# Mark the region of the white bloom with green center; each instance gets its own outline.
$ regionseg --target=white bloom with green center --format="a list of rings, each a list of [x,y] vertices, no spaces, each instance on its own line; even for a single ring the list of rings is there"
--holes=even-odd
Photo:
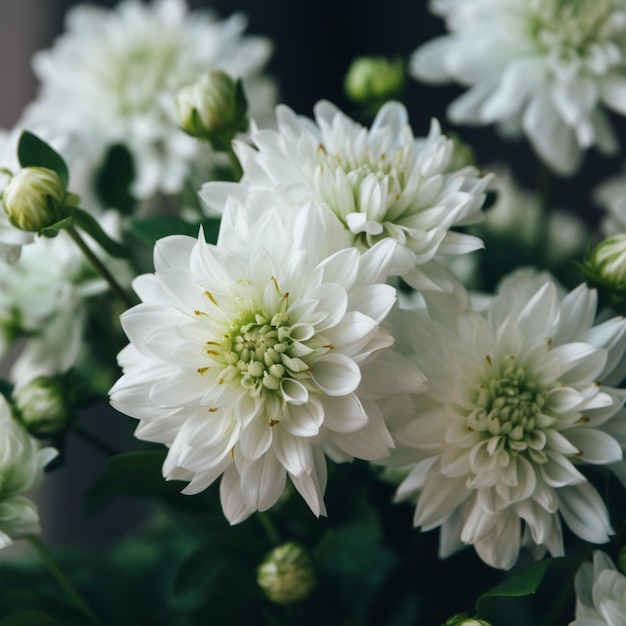
[[[604,109],[608,108],[622,115],[626,113],[626,2],[622,0],[434,0],[431,4],[432,11],[444,19],[449,33],[424,44],[413,54],[411,71],[417,79],[435,83],[455,81],[470,89],[452,103],[449,110],[450,119],[456,122],[482,125],[496,122],[504,133],[525,134],[541,158],[560,174],[571,174],[578,168],[583,150],[595,145],[605,153],[616,152],[617,142]]]
[[[38,441],[29,435],[26,431],[13,417],[9,406],[4,396],[0,395],[0,548],[11,545],[15,539],[40,533],[39,518],[36,505],[24,495],[39,485],[43,477],[43,468],[58,454],[55,449],[48,447],[42,449]]]
[[[429,137],[416,139],[409,125],[406,108],[396,102],[389,102],[381,108],[369,130],[350,119],[329,102],[321,101],[315,106],[315,121],[297,115],[286,106],[276,107],[277,130],[257,129],[251,132],[252,147],[241,142],[234,142],[244,173],[241,183],[209,182],[202,187],[201,196],[212,211],[220,212],[228,195],[242,197],[259,189],[288,195],[296,200],[322,203],[332,210],[350,237],[352,245],[364,251],[386,238],[398,243],[391,273],[399,274],[415,287],[433,286],[424,278],[436,255],[454,255],[468,253],[483,246],[477,237],[449,230],[453,227],[474,223],[482,219],[481,209],[490,177],[481,177],[477,169],[471,166],[459,168],[455,166],[454,142],[442,135],[438,122],[433,120]]]
[[[38,53],[34,59],[34,70],[41,83],[41,94],[28,110],[23,123],[48,137],[57,135],[72,138],[67,144],[85,159],[88,154],[97,166],[107,148],[115,144],[125,145],[133,155],[136,173],[133,191],[138,198],[146,198],[157,190],[172,193],[179,191],[201,149],[199,142],[180,131],[174,99],[181,88],[196,81],[202,74],[214,69],[223,70],[235,78],[242,78],[255,115],[269,115],[274,102],[273,85],[259,73],[270,55],[271,45],[266,39],[242,35],[247,23],[241,13],[218,22],[211,13],[200,10],[188,12],[185,0],[155,0],[148,4],[132,0],[123,0],[113,11],[81,4],[68,13],[65,32],[50,50]]]
[[[621,448],[626,445],[625,412],[620,412],[625,392],[613,387],[624,378],[623,355],[626,348],[626,320],[618,317],[593,326],[597,295],[583,284],[562,298],[548,276],[522,272],[509,276],[483,315],[471,310],[465,294],[439,294],[431,300],[431,316],[414,314],[403,323],[409,325],[407,341],[412,345],[416,362],[428,378],[428,393],[413,396],[414,409],[389,421],[391,430],[400,448],[396,464],[414,463],[398,491],[399,499],[418,497],[414,523],[425,531],[441,525],[440,552],[444,558],[466,544],[473,545],[481,558],[492,567],[507,569],[515,565],[521,544],[531,547],[539,557],[546,549],[554,556],[563,554],[561,519],[580,537],[592,543],[605,543],[613,532],[603,500],[579,469],[585,464],[608,465],[622,480],[625,476]]]
[[[575,587],[577,597],[575,619],[568,626],[621,626],[626,623],[626,577],[618,571],[610,557],[600,551],[593,551],[593,563],[584,563],[577,573],[575,580]]]
[[[380,326],[395,301],[395,290],[385,283],[394,245],[385,241],[361,255],[353,248],[344,248],[326,257],[324,252],[333,236],[314,206],[303,208],[289,224],[276,210],[257,206],[258,221],[249,229],[257,235],[256,243],[226,248],[206,244],[201,232],[199,239],[179,236],[163,238],[155,247],[155,274],[140,276],[133,285],[143,302],[122,315],[122,325],[131,343],[118,355],[124,374],[111,390],[111,403],[117,409],[141,421],[135,435],[141,439],[164,443],[170,448],[163,469],[165,478],[191,481],[183,493],[198,493],[223,474],[220,487],[223,511],[231,523],[237,523],[256,511],[270,508],[283,492],[287,475],[315,514],[326,514],[323,498],[326,479],[325,453],[335,461],[386,457],[392,442],[372,390],[361,389],[362,369],[397,388],[420,388],[423,378],[413,370],[393,367],[397,360],[384,351],[394,340]],[[225,217],[237,207],[232,201]]]

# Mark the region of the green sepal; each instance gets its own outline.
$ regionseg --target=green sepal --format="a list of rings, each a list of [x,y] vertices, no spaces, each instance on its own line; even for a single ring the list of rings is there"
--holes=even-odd
[[[71,225],[73,221],[73,216],[69,216],[45,228],[41,229],[39,234],[46,237],[51,238],[56,237],[59,231],[64,229]]]
[[[69,171],[67,165],[64,160],[54,149],[41,139],[28,131],[23,131],[20,137],[17,150],[19,162],[23,168],[30,167],[43,167],[53,171],[57,174],[66,188],[67,188],[69,180]]]
[[[125,245],[112,239],[108,236],[94,217],[86,211],[78,207],[72,208],[72,216],[74,220],[74,224],[90,236],[111,256],[119,258],[126,258],[130,256],[130,251]]]

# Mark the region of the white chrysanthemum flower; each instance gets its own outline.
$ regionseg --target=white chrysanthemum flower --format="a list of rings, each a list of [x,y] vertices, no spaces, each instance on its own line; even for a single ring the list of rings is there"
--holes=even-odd
[[[82,159],[91,158],[97,167],[107,148],[115,144],[125,145],[133,155],[136,174],[133,191],[142,200],[157,190],[172,193],[179,192],[203,146],[180,130],[175,107],[175,97],[181,88],[192,83],[209,70],[220,69],[244,81],[253,115],[269,114],[274,102],[273,85],[259,74],[270,53],[271,44],[264,38],[242,36],[247,22],[239,13],[224,21],[217,21],[211,13],[199,10],[188,13],[185,0],[155,0],[149,4],[131,0],[124,0],[112,11],[86,5],[77,6],[67,14],[66,31],[51,50],[38,53],[34,59],[34,70],[41,82],[41,94],[26,112],[23,124],[47,136],[58,135],[71,138],[68,144]]]
[[[109,286],[91,266],[82,252],[63,231],[54,238],[41,237],[25,248],[17,261],[0,272],[0,358],[16,338],[26,336],[22,350],[12,363],[10,377],[18,388],[39,376],[48,376],[64,372],[75,364],[83,347],[83,335],[86,317],[85,300],[106,291]],[[110,211],[101,218],[103,229],[111,234],[119,231],[119,214]],[[114,266],[116,275],[121,282],[130,283],[130,273],[124,262],[107,258],[106,263]]]
[[[594,326],[597,295],[583,284],[561,298],[549,277],[521,271],[507,278],[483,315],[470,309],[466,294],[431,294],[431,317],[415,315],[404,320],[417,364],[428,378],[428,392],[413,396],[414,408],[388,422],[399,448],[397,464],[414,464],[398,490],[398,499],[411,498],[419,494],[413,523],[426,531],[441,526],[440,553],[444,558],[468,543],[474,546],[480,557],[492,567],[507,569],[516,563],[521,544],[533,548],[537,557],[547,549],[554,556],[563,554],[561,519],[580,538],[593,543],[605,543],[613,532],[603,500],[579,469],[583,464],[608,465],[622,478],[626,478],[621,446],[626,445],[625,414],[620,412],[625,391],[612,387],[623,380],[626,342],[626,319],[614,318]]]
[[[19,258],[22,246],[32,242],[35,234],[19,230],[10,223],[8,216],[2,207],[2,194],[11,177],[10,172],[17,172],[20,168],[17,158],[17,144],[20,130],[8,131],[0,129],[0,259],[11,264]]]
[[[370,387],[361,388],[362,368],[369,369],[372,378],[403,388],[420,386],[423,378],[412,370],[399,371],[394,358],[377,353],[394,341],[380,326],[395,301],[395,290],[384,283],[393,254],[393,244],[384,241],[361,256],[355,248],[345,248],[326,257],[332,235],[316,207],[309,205],[287,220],[274,209],[257,206],[257,220],[249,229],[257,234],[254,243],[227,247],[208,245],[201,234],[198,240],[175,235],[158,241],[155,248],[155,274],[139,276],[133,284],[142,302],[122,315],[122,325],[131,342],[118,356],[124,373],[111,391],[112,406],[141,421],[135,435],[141,439],[167,444],[169,451],[163,470],[165,478],[191,481],[183,493],[198,493],[223,474],[220,488],[223,511],[232,524],[243,520],[255,511],[271,508],[283,491],[287,474],[315,515],[326,514],[323,500],[326,478],[325,453],[335,461],[386,457],[392,442]],[[227,213],[239,210],[236,202],[230,201],[224,220],[236,223]]]
[[[228,195],[242,196],[256,189],[271,190],[289,195],[296,200],[322,203],[331,209],[350,236],[353,245],[364,251],[385,238],[398,242],[392,273],[399,274],[415,287],[432,287],[423,280],[436,255],[464,254],[482,247],[480,240],[466,234],[450,231],[452,227],[474,223],[482,219],[481,209],[490,177],[481,178],[477,169],[469,166],[460,169],[455,166],[454,142],[442,135],[438,122],[433,121],[428,138],[415,139],[408,123],[407,111],[400,103],[390,102],[382,107],[369,130],[349,118],[329,102],[321,101],[315,106],[315,121],[296,115],[287,106],[276,107],[277,130],[254,129],[251,134],[252,147],[237,141],[235,147],[244,171],[241,183],[209,182],[203,188],[200,195],[212,211],[220,211]]]
[[[0,395],[0,549],[12,544],[14,539],[40,533],[39,518],[36,505],[24,495],[39,485],[43,476],[43,468],[58,454],[55,449],[48,447],[42,449],[38,441],[29,435],[25,429],[13,418],[10,408],[4,396]]]
[[[431,4],[433,12],[445,19],[449,33],[423,45],[414,53],[410,70],[417,79],[435,83],[453,80],[471,89],[453,102],[449,110],[450,119],[461,123],[482,124],[497,123],[505,133],[526,133],[537,154],[560,174],[571,174],[578,168],[583,150],[595,145],[605,153],[616,152],[617,142],[603,107],[626,115],[626,1],[618,0],[434,0]]]
[[[568,626],[623,626],[626,622],[626,577],[616,569],[612,560],[604,553],[600,551],[593,551],[593,563],[584,563],[576,574],[575,585],[577,597],[575,619]]]
[[[605,235],[609,236],[626,232],[626,172],[623,171],[617,175],[611,177],[601,183],[594,191],[594,200],[603,208],[605,213],[600,226],[601,230]]]

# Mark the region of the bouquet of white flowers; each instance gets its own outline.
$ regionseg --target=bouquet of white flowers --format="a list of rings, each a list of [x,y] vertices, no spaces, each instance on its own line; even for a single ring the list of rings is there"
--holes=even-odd
[[[310,118],[281,103],[265,68],[273,48],[267,38],[249,35],[241,13],[225,19],[177,0],[122,0],[111,10],[80,4],[68,12],[65,33],[32,60],[40,90],[15,127],[0,135],[0,355],[5,357],[0,389],[0,549],[17,543],[0,556],[0,626],[257,624],[280,625],[614,626],[626,625],[626,388],[626,178],[622,175],[589,186],[581,176],[586,149],[620,154],[611,116],[626,115],[626,2],[622,0],[432,0],[430,10],[445,21],[446,33],[420,43],[409,58],[359,57],[345,76],[352,114],[320,98]],[[513,163],[478,164],[470,143],[441,128],[446,119],[460,126],[494,124],[506,140],[527,139],[539,162],[534,189],[521,187]],[[48,541],[47,520],[72,525],[62,489],[79,490],[84,515],[103,516],[114,506],[124,532],[90,541]],[[467,88],[424,129],[412,130],[408,82],[456,82]],[[594,230],[575,211],[560,209],[554,180],[571,176],[601,206]],[[90,451],[77,458],[77,439]],[[52,498],[45,486],[58,480]],[[80,480],[87,467],[96,478]]]

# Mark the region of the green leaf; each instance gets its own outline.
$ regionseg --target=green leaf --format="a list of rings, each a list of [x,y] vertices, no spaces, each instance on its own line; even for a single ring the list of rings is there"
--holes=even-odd
[[[19,161],[22,167],[44,167],[54,171],[58,175],[65,187],[67,187],[69,180],[69,172],[66,164],[62,157],[50,146],[40,138],[28,131],[23,131],[20,137],[17,150]]]
[[[535,593],[541,584],[548,569],[555,566],[564,567],[577,567],[580,563],[576,559],[564,557],[546,559],[533,563],[528,567],[514,574],[480,596],[477,601],[476,606],[478,615],[483,614],[485,602],[493,598],[504,597],[521,597],[531,595]]]
[[[0,621],[0,626],[62,626],[62,623],[51,617],[45,613],[35,610],[21,610],[1,620]]]
[[[219,229],[220,218],[208,218],[200,222],[189,222],[180,218],[171,216],[158,216],[156,217],[146,218],[131,220],[130,225],[131,232],[138,238],[145,243],[152,246],[161,238],[172,235],[185,235],[197,238],[201,225],[206,239],[209,243],[216,243]]]
[[[72,224],[73,220],[72,216],[68,216],[52,225],[45,228],[41,229],[40,234],[47,237],[51,238],[56,236],[60,230],[64,229]]]
[[[129,257],[130,252],[126,246],[112,239],[107,235],[98,222],[93,216],[84,210],[79,208],[74,208],[72,212],[74,224],[80,228],[89,235],[111,256],[121,258]]]
[[[4,396],[6,399],[10,399],[12,396],[14,385],[7,380],[0,378],[0,394]]]
[[[95,186],[103,205],[113,207],[125,214],[131,214],[137,202],[131,191],[132,184],[135,178],[135,166],[132,155],[124,145],[114,145],[109,148],[102,165],[96,176]]]

